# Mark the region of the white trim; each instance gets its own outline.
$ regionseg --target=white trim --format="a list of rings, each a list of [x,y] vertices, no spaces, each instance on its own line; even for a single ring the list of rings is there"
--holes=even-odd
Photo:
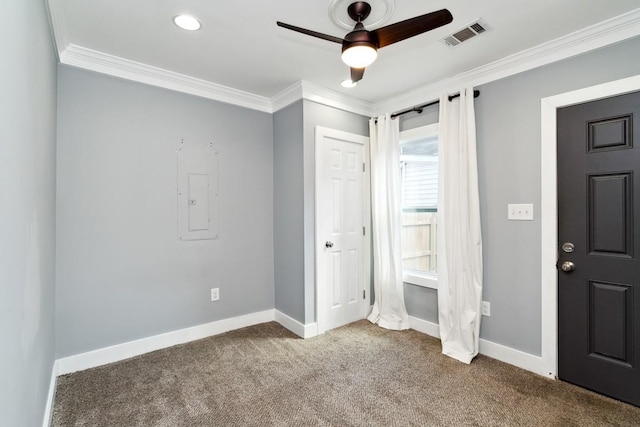
[[[306,81],[302,81],[302,93],[304,99],[353,113],[371,117],[373,114],[372,104],[352,97],[346,96],[338,92],[330,90],[318,85]]]
[[[301,80],[271,98],[272,110],[274,112],[278,111],[302,99],[307,100],[360,115],[369,116],[373,115],[372,105],[368,102],[344,95],[340,93],[306,81]]]
[[[557,376],[557,307],[558,303],[557,294],[557,271],[555,266],[557,259],[557,241],[558,237],[557,222],[557,156],[556,113],[559,108],[619,95],[640,90],[640,75],[631,77],[553,96],[541,99],[541,254],[542,330],[541,367],[543,375],[552,376]]]
[[[53,367],[47,407],[45,414],[45,421],[50,418],[55,391],[55,385],[57,376],[108,364],[157,350],[205,338],[249,326],[275,321],[295,334],[303,338],[310,338],[317,335],[317,323],[305,325],[278,310],[272,309],[208,323],[145,338],[66,357],[56,360]]]
[[[365,163],[364,184],[364,196],[363,200],[364,208],[364,216],[363,221],[365,229],[364,234],[364,238],[363,257],[366,261],[365,262],[363,277],[363,284],[365,291],[365,302],[363,302],[363,319],[366,319],[372,311],[371,296],[373,291],[373,287],[371,274],[372,244],[373,246],[372,235],[371,186],[370,138],[366,136],[366,141],[364,145],[364,157],[363,162]]]
[[[437,275],[428,273],[423,274],[419,272],[410,270],[403,270],[403,282],[413,285],[438,290],[438,282]]]
[[[428,138],[439,137],[439,123],[434,123],[427,125],[418,127],[406,130],[400,132],[399,137],[401,143],[404,143],[419,139]]]
[[[302,81],[298,81],[284,90],[280,92],[271,98],[271,102],[272,112],[276,112],[283,109],[292,104],[304,98],[303,94]]]
[[[479,352],[484,355],[490,357],[531,372],[544,375],[541,369],[542,361],[541,357],[533,355],[499,344],[483,339],[479,339]],[[409,318],[410,328],[420,332],[439,339],[439,325],[435,323],[411,316]]]
[[[438,339],[440,339],[439,329],[439,325],[436,323],[424,320],[413,316],[409,316],[409,324],[410,328],[417,331]]]
[[[302,338],[311,338],[318,334],[317,323],[305,325],[277,310],[266,310],[264,311],[209,323],[112,346],[56,360],[53,366],[47,401],[43,422],[43,427],[49,426],[53,406],[57,376],[95,367],[123,360],[149,352],[197,340],[241,328],[271,321],[276,321],[284,327]],[[480,353],[485,355],[535,373],[540,373],[541,358],[530,354],[482,339],[480,339]],[[415,317],[409,316],[410,328],[425,334],[439,339],[439,328],[438,324]]]
[[[299,100],[304,99],[346,111],[367,116],[372,114],[371,104],[306,81],[298,81],[272,98],[271,99],[182,74],[122,58],[73,44],[69,44],[60,54],[60,63],[121,78],[194,95],[201,97],[270,113],[275,112]]]
[[[43,416],[43,427],[49,427],[51,422],[51,417],[52,417],[55,394],[58,372],[58,365],[56,360],[53,364],[52,369],[49,388],[47,398],[44,415]]]
[[[64,7],[64,2],[61,0],[47,0],[45,3],[49,17],[49,20],[53,39],[56,50],[56,54],[59,60],[62,53],[70,44],[67,32]]]
[[[545,374],[551,376],[557,375],[557,271],[555,267],[557,259],[557,184],[556,125],[556,108],[545,99],[541,99],[541,212],[540,216],[541,226],[541,339],[542,369]]]
[[[640,35],[640,8],[548,42],[434,83],[428,84],[379,103],[371,103],[304,81],[297,82],[272,98],[257,95],[126,59],[72,44],[68,38],[64,16],[64,2],[60,0],[47,0],[52,30],[61,63],[78,67],[126,79],[182,92],[261,111],[273,113],[300,99],[305,99],[347,111],[371,117],[406,108],[433,99],[438,99],[442,93],[457,91],[460,87],[484,84]]]
[[[457,92],[461,87],[481,85],[577,55],[640,35],[640,8],[629,12],[515,54],[437,82],[423,86],[411,91],[373,105],[374,112],[378,115],[387,112],[406,109],[429,100],[438,99],[442,93]]]
[[[126,59],[73,44],[71,44],[59,55],[61,63],[117,77],[194,95],[260,111],[272,113],[271,100],[265,97],[231,88],[204,80]]]
[[[531,354],[483,339],[479,339],[479,352],[484,355],[526,370],[540,375],[544,375],[541,368],[542,364],[542,360],[540,356],[531,355]]]
[[[267,322],[274,321],[274,309],[217,321],[128,342],[63,358],[57,360],[57,375],[62,375],[119,361],[153,351],[227,332],[232,330]]]
[[[307,338],[311,338],[318,335],[318,329],[316,323],[305,325],[289,316],[283,313],[276,309],[274,312],[274,320],[284,327],[298,336],[305,339]]]

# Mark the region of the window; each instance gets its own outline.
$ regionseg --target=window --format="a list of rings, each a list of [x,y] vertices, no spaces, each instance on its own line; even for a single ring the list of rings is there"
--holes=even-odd
[[[438,193],[438,125],[436,124],[401,132],[400,137],[400,149],[402,216],[402,247],[403,279],[406,283],[437,289],[437,248],[436,244]]]

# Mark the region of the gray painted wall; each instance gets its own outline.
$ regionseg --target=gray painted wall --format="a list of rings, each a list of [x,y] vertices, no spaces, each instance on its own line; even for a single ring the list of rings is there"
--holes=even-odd
[[[275,294],[276,306],[278,310],[304,324],[310,324],[315,322],[315,176],[315,126],[322,126],[362,135],[368,135],[368,118],[314,102],[303,100],[274,113],[274,176],[275,214],[274,228],[275,234]]]
[[[304,209],[303,150],[303,102],[299,101],[275,113],[273,117],[274,143],[274,240],[275,308],[302,323],[305,321],[304,308],[304,236],[303,213]]]
[[[62,357],[183,328],[274,308],[273,211],[273,142],[272,115],[72,68],[61,66],[59,70],[59,114],[58,119],[56,345],[57,356]],[[177,237],[176,172],[176,144],[180,139],[212,142],[219,155],[219,240],[179,241]],[[220,287],[220,302],[210,302],[210,290],[214,287]]]
[[[542,98],[634,75],[640,74],[640,38],[631,40],[481,86],[481,95],[475,101],[476,111],[481,217],[483,232],[484,270],[484,300],[491,302],[491,317],[482,318],[481,338],[535,355],[541,355],[541,278],[540,265],[541,237],[540,220],[541,180],[540,137],[540,102]],[[410,315],[437,323],[437,302],[434,291],[421,289],[411,285],[405,285],[405,298]],[[531,222],[515,222],[506,220],[507,203],[533,203],[535,220]],[[424,120],[413,118],[413,123],[404,129],[425,124]]]
[[[481,86],[481,96],[476,100],[477,114],[479,176],[484,247],[485,289],[484,298],[491,302],[491,317],[483,319],[481,334],[482,338],[537,355],[541,353],[541,278],[540,265],[541,235],[540,222],[541,136],[540,99],[546,97],[626,77],[640,73],[640,38]],[[506,204],[534,202],[534,222],[515,222],[506,220]]]
[[[5,58],[0,69],[0,127],[2,134],[0,145],[0,263],[0,410],[0,424],[8,426],[42,426],[54,359],[55,201],[56,73],[56,62],[44,2],[40,0],[3,2],[0,17],[3,36],[0,40],[0,48]]]
[[[304,290],[305,324],[310,324],[316,322],[315,307],[316,303],[315,298],[315,205],[315,126],[321,126],[365,136],[369,136],[368,119],[370,118],[305,100],[303,101],[304,141],[303,155],[304,159]]]
[[[272,115],[66,67],[59,68],[57,177],[55,160],[56,70],[44,4],[34,0],[5,5],[3,27],[16,36],[0,42],[12,60],[1,67],[0,85],[5,93],[0,102],[4,142],[0,147],[2,239],[0,250],[0,336],[5,344],[0,351],[0,362],[5,367],[0,378],[0,418],[9,425],[40,425],[55,353],[60,357],[238,315],[276,308],[306,324],[315,322],[314,162],[316,125],[368,135],[367,118],[308,101],[298,103]],[[482,95],[476,100],[481,198],[485,261],[485,299],[492,303],[492,317],[483,319],[482,338],[533,354],[540,354],[540,98],[640,73],[639,38],[481,86]],[[176,237],[175,174],[175,143],[180,137],[212,140],[220,153],[220,240],[179,243]],[[405,284],[406,305],[411,315],[436,322],[436,291]],[[507,222],[504,206],[511,202],[534,202],[536,220],[531,223]],[[403,119],[403,130],[433,122],[433,113]],[[220,287],[222,300],[216,304],[209,301],[209,288]],[[273,232],[292,234],[286,238],[274,238]],[[279,167],[293,161],[286,172]]]
[[[399,126],[401,132],[407,130],[436,123],[438,122],[439,116],[439,106],[440,105],[436,104],[431,106],[424,109],[422,113],[409,113],[405,115],[399,117],[400,122]]]

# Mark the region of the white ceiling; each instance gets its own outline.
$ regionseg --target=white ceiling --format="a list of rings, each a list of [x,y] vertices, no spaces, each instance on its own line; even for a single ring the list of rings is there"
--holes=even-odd
[[[640,5],[638,0],[397,0],[388,24],[444,8],[448,8],[455,18],[451,24],[380,50],[377,61],[368,68],[357,88],[345,89],[338,83],[348,77],[348,68],[340,60],[340,45],[293,32],[276,26],[277,20],[340,37],[349,32],[331,21],[328,14],[329,0],[260,0],[256,1],[168,0],[49,0],[52,11],[54,25],[59,50],[65,50],[59,43],[74,45],[214,83],[270,99],[301,79],[370,103],[377,103],[389,98],[473,69],[637,9]],[[487,32],[453,48],[445,45],[441,39],[480,17],[490,27]],[[182,12],[197,16],[204,26],[198,32],[187,32],[176,27],[171,19]]]

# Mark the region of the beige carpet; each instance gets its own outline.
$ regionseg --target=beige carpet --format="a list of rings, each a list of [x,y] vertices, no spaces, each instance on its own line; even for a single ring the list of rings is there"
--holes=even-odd
[[[606,426],[640,426],[640,409],[558,381],[552,381],[481,355],[469,366],[441,355],[439,341],[414,331],[387,331],[365,321],[361,321],[304,341],[274,322],[250,327],[58,378],[52,426]]]

